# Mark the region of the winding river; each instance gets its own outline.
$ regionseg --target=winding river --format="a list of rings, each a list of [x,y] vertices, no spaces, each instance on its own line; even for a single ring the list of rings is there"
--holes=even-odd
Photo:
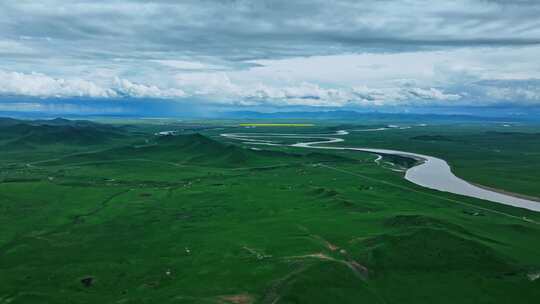
[[[263,145],[282,145],[272,140],[277,138],[288,139],[298,139],[303,141],[288,146],[315,149],[342,150],[348,150],[372,153],[379,155],[395,155],[412,158],[420,161],[419,164],[407,170],[405,175],[405,179],[420,186],[432,189],[481,199],[534,211],[540,212],[540,202],[517,197],[510,195],[482,188],[474,185],[454,175],[450,167],[446,161],[432,156],[414,153],[395,150],[365,148],[363,147],[342,147],[328,146],[328,144],[344,142],[344,139],[334,136],[343,136],[349,134],[347,131],[342,130],[332,134],[291,134],[269,133],[229,133],[221,134],[221,136],[231,139],[244,141],[245,143]]]

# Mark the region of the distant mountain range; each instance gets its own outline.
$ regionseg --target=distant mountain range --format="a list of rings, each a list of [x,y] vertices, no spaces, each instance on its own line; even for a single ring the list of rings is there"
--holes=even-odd
[[[58,115],[67,118],[76,119],[77,124],[84,124],[84,119],[101,117],[114,118],[172,118],[195,119],[239,119],[243,120],[250,119],[279,119],[330,120],[369,121],[374,122],[381,121],[388,122],[392,121],[413,122],[449,122],[453,121],[470,122],[494,121],[503,122],[540,122],[540,109],[521,109],[517,110],[507,109],[484,109],[476,108],[465,114],[441,111],[425,112],[394,112],[374,111],[364,112],[353,110],[328,110],[324,111],[316,110],[280,111],[269,112],[234,110],[228,111],[212,109],[195,113],[191,112],[178,112],[172,111],[164,113],[155,113],[151,111],[147,113],[104,114],[94,115],[70,114]],[[51,113],[22,113],[0,112],[0,116],[34,119],[37,123],[41,122],[49,125],[67,123],[59,119],[50,119]],[[9,118],[0,118],[0,126],[4,125]]]
[[[311,112],[307,111],[287,112],[274,112],[266,113],[251,111],[241,111],[227,112],[220,115],[220,118],[237,119],[314,119],[337,120],[344,120],[399,121],[412,121],[416,122],[423,121],[509,121],[516,121],[533,120],[532,117],[510,117],[504,116],[490,117],[474,115],[452,114],[430,114],[408,113],[393,113],[371,112],[362,112],[337,110],[335,111],[321,111]]]

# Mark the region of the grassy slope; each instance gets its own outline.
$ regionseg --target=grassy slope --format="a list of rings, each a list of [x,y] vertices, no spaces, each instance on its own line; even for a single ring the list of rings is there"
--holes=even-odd
[[[157,303],[388,303],[529,303],[540,296],[540,280],[529,281],[526,274],[540,270],[540,226],[518,219],[524,216],[540,221],[540,216],[522,210],[422,189],[406,182],[399,175],[375,165],[370,154],[302,154],[297,150],[262,152],[220,144],[197,134],[172,138],[162,138],[143,147],[104,148],[103,152],[69,156],[60,161],[39,163],[32,167],[17,166],[2,170],[4,177],[0,190],[0,303],[86,303],[90,302]],[[474,207],[490,208],[519,218],[514,218]],[[321,162],[344,171],[337,171],[314,165]],[[24,177],[28,180],[8,180],[10,176]],[[82,283],[89,277],[93,280],[89,287]]]

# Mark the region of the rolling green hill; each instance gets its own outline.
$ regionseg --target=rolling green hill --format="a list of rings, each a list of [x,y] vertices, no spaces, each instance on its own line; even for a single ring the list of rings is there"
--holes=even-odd
[[[327,153],[288,153],[280,151],[261,151],[235,145],[222,143],[200,134],[194,134],[159,136],[142,145],[132,145],[117,147],[95,153],[86,153],[71,155],[65,158],[47,163],[51,165],[99,161],[112,161],[126,159],[141,159],[173,163],[178,165],[185,164],[204,166],[233,167],[260,166],[285,162],[335,162],[352,161],[345,157]]]
[[[56,120],[51,122],[11,121],[0,127],[1,132],[13,134],[8,141],[20,150],[0,152],[0,303],[209,303],[213,304],[368,303],[394,304],[443,303],[534,303],[540,296],[540,213],[427,189],[410,183],[384,161],[406,166],[411,165],[409,158],[387,158],[378,164],[374,155],[352,151],[318,151],[282,146],[257,146],[228,142],[219,136],[220,132],[234,132],[235,128],[224,130],[204,129],[201,134],[182,132],[176,136],[154,136],[156,130],[173,130],[170,125],[148,127],[133,124],[127,128],[89,123]],[[404,149],[438,147],[440,153],[459,152],[470,159],[482,159],[477,146],[467,149],[458,147],[475,138],[487,145],[499,144],[507,135],[474,131],[462,136],[436,128],[369,132],[348,135],[346,144],[403,145]],[[520,143],[524,161],[536,160],[536,142],[520,137],[510,138],[501,148]],[[520,164],[505,158],[505,173]],[[483,170],[474,162],[464,162],[473,170]],[[438,135],[462,140],[438,141]],[[309,131],[323,133],[329,125]],[[490,155],[491,160],[500,160],[498,152]],[[435,136],[415,141],[414,136]]]
[[[58,119],[43,121],[32,121],[12,120],[1,119],[2,123],[0,126],[0,143],[4,149],[17,150],[29,148],[42,145],[75,145],[82,146],[102,144],[125,136],[121,129],[110,126],[84,121],[71,121],[62,119]]]

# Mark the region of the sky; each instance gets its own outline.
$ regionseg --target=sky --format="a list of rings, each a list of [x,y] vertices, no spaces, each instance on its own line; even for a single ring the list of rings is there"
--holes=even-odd
[[[140,0],[74,1],[49,0],[31,1],[0,1],[0,112],[74,113],[78,114],[165,113],[197,112],[206,109],[254,109],[259,110],[316,109],[422,109],[431,108],[474,109],[495,107],[536,108],[540,106],[540,0],[459,0],[453,1],[391,0],[226,0],[144,1]]]

